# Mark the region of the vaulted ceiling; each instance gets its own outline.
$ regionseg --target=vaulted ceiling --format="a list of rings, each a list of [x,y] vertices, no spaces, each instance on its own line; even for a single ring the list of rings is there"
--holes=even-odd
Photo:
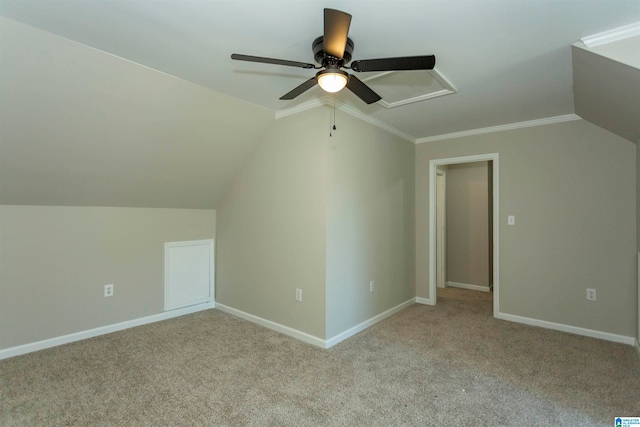
[[[600,45],[589,46],[581,42],[572,45],[574,100],[576,114],[585,119],[626,139],[635,143],[640,143],[640,35]]]
[[[437,57],[436,69],[454,88],[457,93],[387,109],[380,103],[368,106],[347,91],[337,94],[337,100],[413,138],[419,139],[475,129],[560,116],[574,113],[570,45],[583,37],[640,21],[640,2],[636,0],[599,0],[579,1],[557,0],[354,1],[281,1],[237,0],[230,1],[60,0],[0,0],[0,13],[7,17],[265,108],[276,111],[287,110],[325,95],[318,86],[292,101],[280,101],[279,97],[311,76],[313,70],[232,61],[229,56],[234,52],[312,63],[311,42],[323,32],[322,10],[327,6],[353,14],[350,36],[355,42],[354,59],[433,54]],[[409,76],[404,87],[402,77],[395,82],[399,93],[420,95],[423,89]],[[358,77],[367,78],[376,73],[361,73]]]
[[[331,99],[317,86],[291,102],[277,99],[313,75],[313,70],[236,61],[229,59],[233,52],[312,63],[311,42],[323,32],[323,7],[335,8],[353,14],[350,36],[355,43],[354,59],[433,54],[437,57],[434,81],[422,72],[396,73],[380,77],[376,72],[358,74],[385,98],[369,106],[347,91],[336,94],[335,101],[346,110],[410,141],[423,142],[465,132],[574,115],[579,108],[598,125],[631,139],[640,131],[619,118],[628,116],[634,124],[634,104],[619,105],[619,96],[602,103],[602,91],[593,91],[592,75],[572,73],[572,44],[585,37],[640,21],[640,0],[492,0],[418,1],[370,0],[317,1],[75,0],[0,0],[0,204],[213,208],[217,206],[235,173],[277,118]],[[583,53],[616,57],[619,53],[600,48]],[[633,101],[633,94],[616,86],[618,77],[604,78]],[[581,84],[574,109],[574,75]],[[593,62],[574,57],[588,72]],[[453,93],[436,97],[427,95],[432,90]],[[625,42],[618,45],[626,52],[636,47]]]

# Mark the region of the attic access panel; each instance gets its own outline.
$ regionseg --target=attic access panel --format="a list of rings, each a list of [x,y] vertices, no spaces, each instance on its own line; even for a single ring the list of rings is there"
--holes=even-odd
[[[398,106],[456,93],[454,88],[436,69],[425,71],[405,71],[399,72],[393,71],[381,73],[361,80],[366,82],[375,92],[379,94],[382,98],[378,103],[386,108],[393,108]]]

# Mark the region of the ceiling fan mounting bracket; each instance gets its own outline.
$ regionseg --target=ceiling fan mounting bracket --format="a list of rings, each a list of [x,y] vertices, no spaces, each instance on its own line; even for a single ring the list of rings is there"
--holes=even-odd
[[[354,43],[349,37],[347,40],[344,51],[343,58],[336,58],[332,56],[327,54],[323,49],[323,45],[324,37],[320,36],[313,41],[312,46],[315,61],[323,66],[326,66],[325,63],[330,64],[333,62],[330,60],[338,61],[341,67],[348,63],[351,60],[354,47]]]

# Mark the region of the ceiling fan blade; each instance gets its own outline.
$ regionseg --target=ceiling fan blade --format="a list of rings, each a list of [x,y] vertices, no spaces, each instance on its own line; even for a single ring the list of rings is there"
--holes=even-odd
[[[342,59],[344,54],[346,43],[347,43],[348,33],[352,16],[344,12],[332,9],[324,8],[324,26],[323,49],[327,54],[337,58]]]
[[[363,60],[359,60],[351,62],[351,69],[356,72],[379,71],[415,70],[430,70],[434,68],[436,60],[434,55],[427,55],[425,56],[402,57],[392,58],[387,58]]]
[[[308,69],[310,68],[312,69],[317,67],[314,64],[292,61],[276,59],[254,56],[238,54],[231,54],[231,59],[236,60],[252,62],[264,63],[302,68]]]
[[[311,88],[317,84],[316,76],[314,76],[278,99],[285,100],[291,100],[295,98]]]
[[[350,90],[356,95],[363,101],[367,104],[371,104],[381,100],[381,97],[364,83],[356,77],[354,75],[350,75],[346,87]]]

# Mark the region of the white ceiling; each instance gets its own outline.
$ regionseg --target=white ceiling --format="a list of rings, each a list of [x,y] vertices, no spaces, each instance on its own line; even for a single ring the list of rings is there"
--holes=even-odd
[[[322,8],[334,8],[353,14],[350,36],[355,43],[353,59],[436,54],[436,70],[452,84],[458,93],[388,109],[380,105],[367,106],[346,90],[338,94],[336,99],[412,137],[421,138],[570,114],[574,112],[570,45],[584,37],[640,21],[640,0],[525,0],[355,1],[301,1],[89,0],[0,0],[0,14],[10,18],[214,90],[276,111],[285,110],[324,95],[317,86],[294,101],[279,101],[279,97],[314,74],[313,70],[231,61],[231,52],[312,63],[311,42],[323,32]]]

